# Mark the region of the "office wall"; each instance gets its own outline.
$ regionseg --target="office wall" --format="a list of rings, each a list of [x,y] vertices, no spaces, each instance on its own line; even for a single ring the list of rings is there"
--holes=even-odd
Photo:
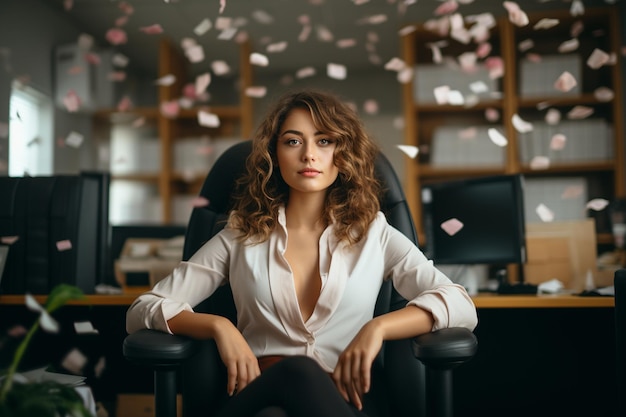
[[[9,118],[9,103],[12,80],[24,77],[32,87],[49,96],[54,98],[53,65],[52,56],[55,46],[76,41],[81,33],[72,21],[65,15],[39,1],[33,0],[1,0],[0,5],[0,122],[7,123]],[[54,161],[53,166],[56,173],[71,173],[94,166],[96,157],[95,150],[88,146],[77,148],[65,148],[55,145]],[[54,115],[54,139],[65,138],[72,130],[89,134],[91,124],[89,116],[84,114],[70,114],[63,109],[55,108]],[[0,175],[6,175],[8,171],[8,139],[0,137]]]

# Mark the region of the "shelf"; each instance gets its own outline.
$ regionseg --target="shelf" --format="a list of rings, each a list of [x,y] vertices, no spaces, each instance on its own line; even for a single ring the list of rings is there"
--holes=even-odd
[[[432,102],[428,91],[440,85],[448,85],[464,94],[471,94],[464,85],[483,79],[485,73],[478,72],[474,78],[461,73],[457,80],[456,73],[446,66],[445,59],[476,51],[477,42],[462,44],[448,36],[434,33],[421,25],[416,25],[416,30],[402,37],[402,58],[407,66],[415,69],[414,79],[402,85],[405,129],[404,144],[418,147],[421,151],[415,159],[406,158],[404,189],[421,240],[425,235],[422,215],[421,188],[425,183],[504,174],[521,174],[540,181],[545,178],[547,188],[556,178],[584,177],[588,198],[603,198],[610,200],[626,196],[626,171],[623,112],[623,79],[619,14],[614,6],[608,5],[600,8],[586,8],[584,18],[571,16],[567,10],[545,11],[528,15],[531,24],[521,28],[510,22],[507,16],[501,16],[490,32],[489,41],[493,47],[488,57],[502,58],[504,70],[500,79],[488,81],[490,92],[499,92],[501,96],[484,96],[474,105],[440,105]],[[616,62],[592,70],[587,64],[588,57],[595,48],[618,55]],[[578,89],[562,93],[554,88],[554,82],[566,70],[575,74]],[[501,154],[489,146],[485,138],[490,127],[495,127],[508,141]],[[558,49],[562,43],[572,39],[571,29],[582,21],[581,31],[577,36],[580,48],[561,54]],[[569,118],[566,112],[576,106],[587,106],[593,108],[593,115],[579,120]],[[475,127],[477,141],[456,146],[457,134],[469,127]],[[605,212],[597,214],[598,242],[611,242],[606,233],[607,221],[600,217],[609,215]],[[445,60],[435,65],[429,44],[446,40],[446,46],[441,49]],[[536,53],[550,71],[522,64],[528,53]],[[536,125],[532,131],[520,133],[512,120],[517,113],[523,120]],[[544,18],[559,19],[559,24],[555,28],[536,30],[532,25]],[[529,161],[537,156],[549,157],[549,166],[545,169],[531,169]],[[562,115],[558,124],[549,124],[545,119],[548,108],[556,108]],[[566,142],[562,152],[550,145],[556,132],[565,135]],[[594,93],[600,86],[612,90],[614,96],[609,100],[599,100]],[[560,58],[549,60],[548,56],[569,56],[564,62],[576,61],[580,67],[559,66]],[[496,122],[487,120],[486,110],[492,108],[499,112]],[[517,46],[524,40],[532,40],[531,49],[522,52]],[[476,59],[478,64],[486,64],[485,57]],[[594,140],[594,147],[587,147],[587,140]],[[479,165],[479,161],[492,162],[488,165]],[[441,65],[441,73],[437,72],[436,65]]]
[[[112,180],[138,181],[139,182],[152,182],[157,183],[159,180],[159,173],[137,173],[135,174],[112,174]]]

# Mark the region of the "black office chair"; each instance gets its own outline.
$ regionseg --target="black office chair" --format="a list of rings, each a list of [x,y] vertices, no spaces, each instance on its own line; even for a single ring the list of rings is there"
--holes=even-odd
[[[472,358],[477,350],[477,339],[471,331],[463,328],[449,328],[412,339],[386,342],[374,364],[372,394],[382,417],[435,416],[448,417],[452,415],[452,369]],[[176,415],[176,395],[179,389],[182,394],[184,417],[201,416],[212,416],[226,398],[225,368],[219,357],[215,343],[211,340],[199,341],[150,330],[141,330],[126,337],[123,346],[123,354],[129,361],[151,367],[154,371],[156,417],[172,417]],[[235,186],[235,179],[243,173],[246,156],[251,152],[251,141],[245,141],[230,148],[218,159],[208,175],[199,194],[211,203],[206,207],[194,208],[187,228],[183,258],[187,259],[206,241],[221,229],[230,207],[230,197]],[[391,165],[384,155],[380,154],[376,162],[376,172],[386,188],[381,203],[381,207],[389,222],[418,244],[415,228],[399,181]],[[224,286],[194,309],[228,317],[235,323],[236,313],[229,286]],[[376,315],[404,307],[406,302],[393,288],[390,280],[381,287],[375,311]],[[178,388],[178,375],[182,384]]]
[[[626,390],[626,269],[620,269],[615,272],[614,280],[615,298],[615,310],[614,308],[615,320],[616,352],[616,372],[617,390],[616,388],[617,415],[623,416],[626,415],[626,399],[623,394]]]

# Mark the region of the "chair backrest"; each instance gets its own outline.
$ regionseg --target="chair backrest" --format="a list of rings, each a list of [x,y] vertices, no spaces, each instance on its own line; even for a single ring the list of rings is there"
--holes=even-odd
[[[248,140],[232,146],[219,157],[206,178],[199,195],[207,199],[209,205],[193,208],[186,232],[183,259],[187,259],[223,227],[232,206],[231,198],[236,187],[236,180],[244,173],[246,157],[251,153],[252,143]],[[412,355],[410,344],[407,340],[388,342],[375,364],[375,372],[380,374],[379,379],[384,378],[385,382],[377,394],[381,397],[380,402],[387,402],[381,415],[406,416],[419,416],[424,403],[422,395],[415,395],[424,384],[424,368]],[[216,374],[214,365],[220,362],[214,344],[208,340],[202,355],[185,364],[183,371],[183,408],[185,417],[196,416],[199,410],[204,410],[197,415],[207,415],[207,411],[216,408],[214,404],[224,400],[225,386],[222,369]],[[389,160],[381,152],[375,162],[376,175],[382,181],[384,192],[379,203],[389,222],[417,245],[417,234],[401,184]],[[229,286],[223,286],[199,306],[194,307],[195,310],[226,316],[236,323],[236,312]],[[375,315],[404,307],[406,302],[393,288],[391,282],[386,282],[381,289],[376,306]],[[395,397],[388,402],[388,396]],[[201,384],[197,378],[202,378]]]
[[[616,362],[617,394],[616,398],[618,415],[626,415],[626,399],[623,394],[626,390],[626,269],[620,269],[615,272],[614,280],[615,300],[615,325],[616,347]]]

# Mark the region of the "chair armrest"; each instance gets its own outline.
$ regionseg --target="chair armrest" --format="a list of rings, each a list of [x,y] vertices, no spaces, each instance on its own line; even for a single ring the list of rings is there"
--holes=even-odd
[[[451,369],[468,361],[477,353],[478,343],[476,336],[468,329],[459,327],[442,329],[415,337],[412,342],[413,352],[416,358],[429,367],[437,369]]]
[[[124,339],[123,346],[123,354],[126,359],[132,362],[152,367],[154,368],[159,367],[177,365],[194,355],[198,348],[199,343],[195,340],[187,337],[173,335],[160,331],[144,329],[131,334]]]

